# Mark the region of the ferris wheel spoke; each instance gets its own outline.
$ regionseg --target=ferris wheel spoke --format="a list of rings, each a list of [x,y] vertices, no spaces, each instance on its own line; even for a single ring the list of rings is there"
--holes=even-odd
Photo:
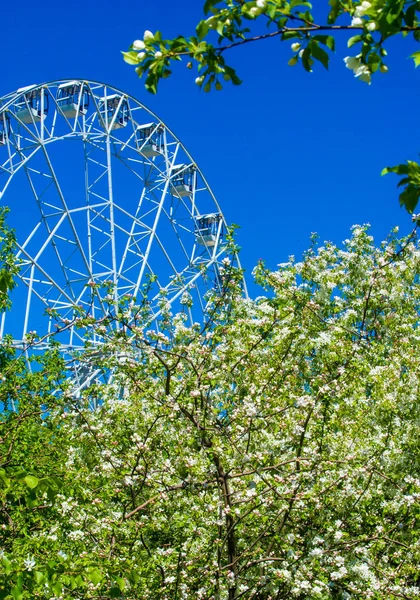
[[[156,233],[155,238],[157,243],[168,262],[174,274],[177,274],[178,272],[171,258],[164,245],[157,234]]]
[[[37,146],[29,155],[21,157],[19,164],[11,168],[10,174],[3,188],[0,193],[0,199],[2,199],[7,189],[11,183],[13,179],[18,173],[40,150],[40,146]],[[15,153],[18,155],[20,153]]]
[[[72,296],[75,297],[74,293],[72,289],[72,285],[67,273],[65,266],[65,261],[62,259],[55,237],[66,216],[63,212],[62,212],[57,224],[52,229],[49,223],[49,218],[46,214],[42,200],[42,192],[40,196],[37,192],[28,168],[25,167],[25,171],[33,194],[41,216],[41,220],[48,234],[44,243],[35,258],[36,261],[38,261],[43,252],[50,242],[65,280],[66,286]],[[49,187],[53,180],[51,179],[47,186]],[[58,216],[57,212],[54,216]]]
[[[79,252],[87,271],[88,276],[93,280],[93,275],[90,269],[89,263],[87,259],[80,239],[77,230],[73,221],[71,212],[69,210],[56,175],[53,166],[46,148],[43,145],[43,150],[47,164],[52,175],[55,187],[61,203],[63,210],[66,215],[71,229],[74,237],[74,240],[78,248]]]
[[[21,255],[23,255],[29,262],[32,265],[45,277],[47,282],[57,289],[63,297],[67,299],[69,303],[69,305],[73,305],[73,298],[62,288],[57,283],[39,263],[22,247],[18,245],[18,249]]]
[[[148,262],[149,257],[152,245],[156,232],[160,214],[161,213],[168,189],[169,185],[169,179],[167,179],[164,186],[162,193],[161,199],[158,207],[150,236],[145,253],[144,257],[144,261],[141,269],[139,274],[135,290],[134,295],[137,295],[139,288],[141,284],[146,266]],[[175,159],[176,161],[177,151],[173,157],[171,167],[173,166]]]
[[[126,261],[129,252],[132,247],[135,247],[137,251],[144,261],[144,256],[139,247],[137,238],[141,236],[142,237],[149,232],[145,225],[137,216],[141,209],[145,195],[145,189],[143,189],[140,198],[136,211],[136,216],[132,216],[132,222],[130,231],[129,231],[118,271],[118,277],[121,277]],[[120,207],[118,208],[128,217],[129,213]]]
[[[19,132],[21,131],[25,132],[28,137],[31,141],[32,144],[38,144],[40,139],[38,130],[35,123],[32,121],[31,125],[35,125],[35,132],[15,113],[11,111],[11,117],[16,123],[18,127]],[[18,138],[20,143],[26,138],[20,133]]]

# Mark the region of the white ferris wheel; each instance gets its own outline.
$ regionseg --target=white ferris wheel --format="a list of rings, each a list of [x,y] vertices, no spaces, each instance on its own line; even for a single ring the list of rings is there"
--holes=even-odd
[[[168,304],[182,307],[193,319],[187,298],[191,297],[195,310],[204,311],[206,290],[219,286],[219,267],[226,254],[226,223],[219,206],[203,175],[181,142],[150,110],[130,96],[108,85],[84,80],[63,80],[22,88],[0,99],[0,195],[2,204],[10,207],[10,223],[16,230],[20,266],[19,282],[12,296],[13,306],[10,312],[1,316],[0,337],[10,334],[16,346],[24,348],[30,332],[36,331],[48,345],[48,336],[53,333],[57,318],[70,324],[60,335],[60,343],[69,351],[83,346],[83,332],[72,326],[76,308],[87,311],[98,320],[109,310],[110,293],[115,304],[123,297],[139,297],[146,293],[150,320],[158,324],[162,296]]]

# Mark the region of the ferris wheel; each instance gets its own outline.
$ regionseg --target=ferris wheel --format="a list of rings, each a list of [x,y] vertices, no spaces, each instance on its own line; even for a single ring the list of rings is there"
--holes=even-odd
[[[69,351],[83,347],[84,331],[72,325],[77,310],[84,310],[97,320],[106,315],[110,305],[125,297],[139,298],[146,294],[150,321],[159,324],[163,297],[166,303],[184,310],[191,320],[197,320],[193,310],[205,311],[206,291],[220,286],[219,267],[226,254],[226,223],[219,206],[203,175],[183,145],[156,115],[132,97],[108,85],[84,80],[64,80],[22,88],[0,99],[0,203],[11,208],[9,221],[17,236],[20,271],[18,284],[12,295],[12,310],[1,317],[0,336],[11,335],[17,347],[24,347],[31,332],[36,331],[42,341],[40,349],[46,348],[57,321],[70,324],[60,332],[61,346]]]

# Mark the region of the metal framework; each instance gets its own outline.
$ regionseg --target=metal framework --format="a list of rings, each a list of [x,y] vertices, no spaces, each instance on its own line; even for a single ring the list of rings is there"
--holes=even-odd
[[[219,285],[218,266],[227,253],[224,238],[226,224],[219,206],[202,173],[180,141],[149,109],[133,98],[111,86],[84,80],[64,80],[23,88],[0,99],[0,195],[2,203],[11,207],[11,223],[16,229],[18,241],[18,257],[21,261],[20,282],[13,294],[13,311],[3,315],[0,325],[0,337],[10,333],[16,346],[24,349],[30,332],[34,330],[46,340],[38,349],[45,349],[56,322],[50,312],[71,323],[78,305],[98,320],[109,311],[110,302],[117,303],[122,296],[138,297],[147,288],[150,319],[158,325],[162,295],[170,305],[180,303],[185,294],[193,295],[195,310],[205,311],[205,291]],[[63,347],[70,351],[83,347],[83,331],[71,325],[59,335]],[[191,320],[197,316],[184,304]]]

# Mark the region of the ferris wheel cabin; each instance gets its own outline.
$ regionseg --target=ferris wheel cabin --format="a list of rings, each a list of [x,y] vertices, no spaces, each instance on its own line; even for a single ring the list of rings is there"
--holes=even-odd
[[[34,89],[30,91],[24,91],[29,88],[20,88],[17,93],[24,92],[17,100],[15,104],[15,115],[20,121],[26,124],[31,124],[35,122],[38,122],[45,118],[48,112],[48,108],[49,104],[48,99],[48,95],[43,88]]]
[[[10,131],[10,119],[8,115],[4,112],[2,113],[0,117],[0,145],[5,145],[7,142],[7,138],[9,137]]]
[[[129,108],[128,103],[125,97],[117,94],[104,97],[100,100],[99,108],[103,123],[104,128],[113,130],[123,128],[128,124],[129,118]]]
[[[139,150],[140,153],[147,158],[151,158],[162,154],[164,144],[163,141],[163,128],[155,123],[147,123],[149,124],[140,125],[136,131],[136,137]]]
[[[75,81],[70,81],[58,86],[56,98],[58,107],[65,116],[69,118],[76,118],[77,116],[86,114],[89,104],[89,94],[87,88],[81,82]]]
[[[183,197],[188,196],[192,196],[194,190],[195,180],[195,168],[193,165],[189,166],[185,165],[175,165],[172,170],[172,187],[178,196]]]
[[[212,247],[216,244],[218,237],[221,237],[222,231],[222,218],[220,213],[213,213],[211,214],[203,215],[196,217],[196,228],[195,233],[197,242],[201,245],[208,247]]]

